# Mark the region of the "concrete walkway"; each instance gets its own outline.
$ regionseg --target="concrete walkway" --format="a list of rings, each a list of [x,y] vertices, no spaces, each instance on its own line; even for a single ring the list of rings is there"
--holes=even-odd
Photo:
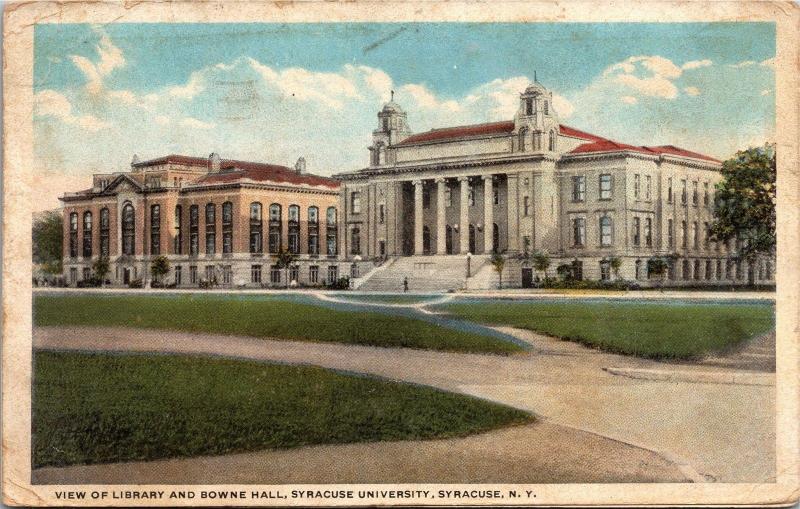
[[[744,482],[775,482],[775,407],[774,374],[766,374],[767,386],[694,382],[691,374],[714,372],[725,374],[734,370],[716,366],[668,364],[599,352],[582,346],[515,329],[500,328],[533,345],[532,352],[510,356],[447,353],[406,349],[390,349],[350,345],[263,340],[244,337],[115,328],[35,328],[33,345],[37,348],[112,351],[197,353],[308,364],[420,383],[496,401],[530,411],[542,418],[541,424],[510,430],[503,430],[457,441],[417,443],[403,449],[402,443],[312,447],[291,451],[272,451],[206,459],[169,460],[158,464],[174,465],[175,482],[220,482],[220,461],[227,472],[276,461],[282,476],[293,470],[319,481],[320,469],[296,470],[303,461],[329,472],[324,459],[333,454],[338,462],[358,461],[330,478],[365,479],[372,475],[379,482],[420,479],[427,472],[439,472],[444,483],[449,468],[436,469],[435,465],[478,465],[457,480],[463,482],[514,478],[515,482],[579,481],[650,480],[674,481],[679,478],[697,481]],[[99,473],[132,483],[153,474],[150,465],[123,464],[114,466],[41,469],[34,474],[38,482],[82,480]],[[652,381],[611,374],[606,368],[665,370],[682,373],[680,380]],[[265,466],[252,475],[263,483],[273,471]],[[203,478],[202,472],[213,472],[212,478]],[[236,477],[225,482],[246,482]],[[481,461],[488,453],[494,460]],[[546,477],[552,470],[558,479]]]

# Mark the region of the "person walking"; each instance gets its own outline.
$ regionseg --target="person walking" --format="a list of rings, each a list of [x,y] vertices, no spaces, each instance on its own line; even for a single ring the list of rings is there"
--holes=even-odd
[[[409,289],[409,286],[408,279],[406,276],[403,281],[404,293],[407,293]]]

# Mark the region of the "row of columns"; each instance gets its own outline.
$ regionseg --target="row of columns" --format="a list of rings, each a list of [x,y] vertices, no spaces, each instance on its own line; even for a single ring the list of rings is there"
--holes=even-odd
[[[460,227],[459,231],[460,239],[459,245],[461,254],[467,254],[469,247],[469,207],[468,203],[469,191],[469,177],[463,176],[458,178],[460,189]],[[446,224],[445,197],[446,183],[445,179],[440,177],[434,180],[437,186],[437,208],[436,217],[437,233],[436,254],[446,254],[446,239],[445,234]],[[420,179],[412,182],[414,186],[414,255],[424,255],[423,244],[423,183]],[[481,177],[484,182],[484,225],[484,246],[493,246],[493,230],[491,226],[494,222],[493,214],[494,210],[493,175],[485,175]]]

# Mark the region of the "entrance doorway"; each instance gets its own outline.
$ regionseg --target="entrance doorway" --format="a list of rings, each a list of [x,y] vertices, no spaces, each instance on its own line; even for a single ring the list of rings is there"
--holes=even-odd
[[[476,251],[476,240],[475,227],[472,223],[469,226],[469,252],[475,255]]]
[[[447,225],[445,230],[445,234],[446,254],[453,254],[453,231],[451,226]]]
[[[129,284],[131,279],[130,274],[131,276],[131,272],[130,268],[124,268],[123,271],[123,282],[125,285]]]
[[[533,272],[532,268],[528,267],[522,267],[522,288],[529,288],[533,287]]]

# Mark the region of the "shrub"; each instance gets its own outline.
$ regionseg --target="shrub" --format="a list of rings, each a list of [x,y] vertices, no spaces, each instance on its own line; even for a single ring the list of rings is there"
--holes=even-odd
[[[346,276],[341,277],[335,282],[328,285],[328,289],[339,290],[346,290],[350,288],[350,278]]]
[[[141,278],[137,278],[139,279],[134,279],[129,282],[128,287],[131,288],[143,288],[143,282]]]

